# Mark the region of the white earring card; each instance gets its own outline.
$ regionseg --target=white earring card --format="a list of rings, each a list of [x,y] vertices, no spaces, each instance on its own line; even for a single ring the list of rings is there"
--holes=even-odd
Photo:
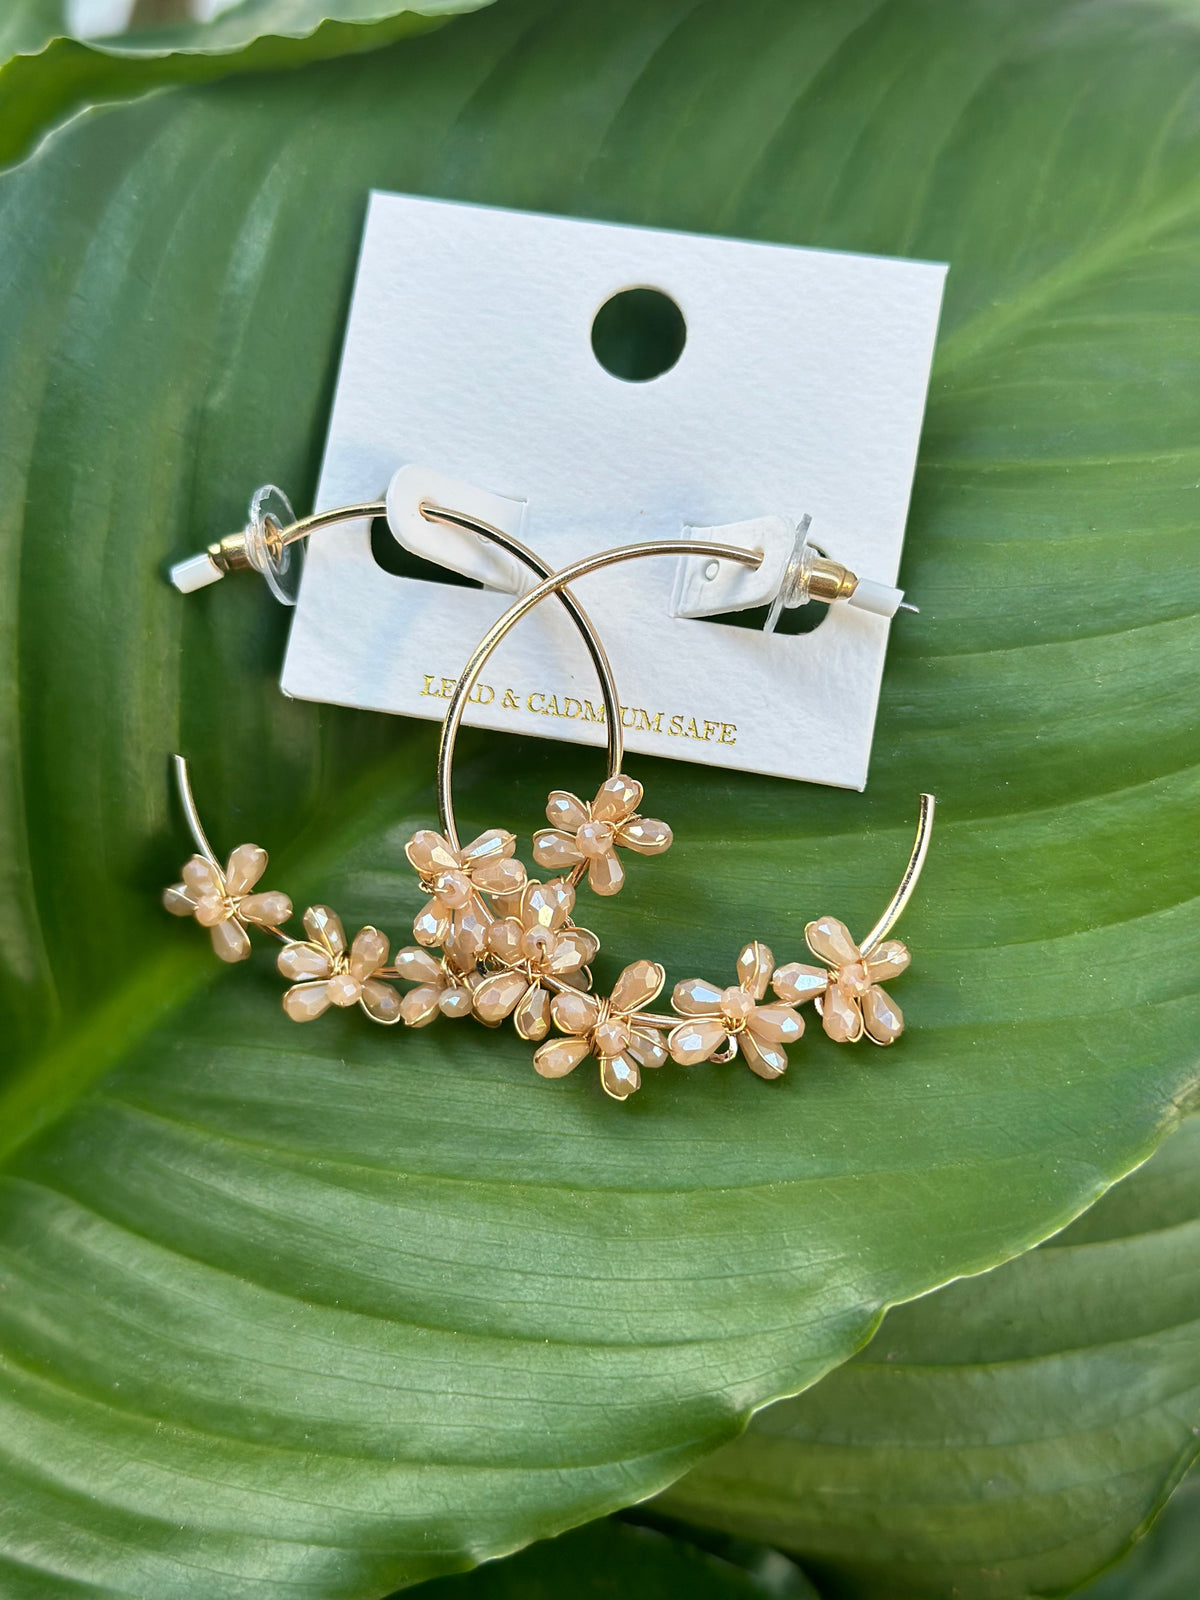
[[[519,537],[554,569],[608,547],[761,518],[812,519],[810,539],[861,577],[892,585],[897,576],[945,273],[944,266],[596,223],[378,193],[370,204],[315,509],[382,499],[394,472],[407,463],[523,505]],[[890,622],[836,603],[810,633],[786,634],[671,614],[680,556],[630,562],[580,580],[575,593],[599,630],[614,666],[629,750],[853,788],[864,787]],[[472,647],[513,600],[512,593],[395,575],[376,563],[366,521],[321,531],[311,541],[281,681],[289,696],[438,719]],[[589,658],[560,603],[550,598],[515,628],[485,667],[465,720],[477,726],[603,745],[602,705]],[[682,312],[686,340],[674,366],[645,382],[613,376],[592,351],[596,311],[629,288],[657,289]]]

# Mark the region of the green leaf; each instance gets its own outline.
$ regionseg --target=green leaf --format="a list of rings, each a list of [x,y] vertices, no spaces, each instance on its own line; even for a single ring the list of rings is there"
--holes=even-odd
[[[0,14],[0,63],[15,54],[40,50],[49,40],[64,31],[63,0],[9,0]]]
[[[609,1519],[538,1544],[503,1561],[487,1564],[467,1574],[433,1580],[410,1592],[424,1600],[562,1600],[565,1595],[574,1600],[816,1600],[816,1593],[797,1568],[774,1551],[760,1551],[750,1572],[700,1550],[696,1546],[649,1529]]]
[[[245,0],[208,22],[161,26],[88,41],[62,36],[61,4],[35,0],[15,0],[17,11],[0,22],[0,166],[17,162],[46,130],[86,105],[130,98],[170,84],[207,82],[234,74],[276,70],[369,50],[441,25],[450,15],[479,9],[493,0],[423,0],[403,6],[392,0]]]
[[[1197,1576],[1200,1571],[1200,1473],[1194,1469],[1172,1496],[1158,1521],[1120,1564],[1078,1593],[1078,1600],[1194,1600]]]
[[[747,1432],[674,1486],[659,1504],[672,1514],[796,1551],[832,1595],[955,1596],[985,1600],[1069,1592],[1119,1555],[1155,1514],[1200,1448],[1200,1117],[1191,1117],[1149,1162],[1054,1240],[1014,1261],[891,1312],[867,1349],[807,1393],[760,1412]]]
[[[617,0],[605,7],[509,0],[428,39],[303,71],[168,93],[78,118],[0,182],[5,262],[0,447],[6,672],[0,696],[0,838],[12,1048],[0,1120],[10,1147],[0,1191],[0,1466],[11,1523],[3,1581],[15,1597],[364,1597],[511,1549],[662,1489],[770,1401],[808,1385],[864,1342],[883,1307],[1019,1252],[1062,1225],[1155,1146],[1198,1084],[1197,806],[1195,481],[1200,29],[1142,4],[797,4],[792,0]],[[408,829],[432,821],[432,730],[282,700],[275,686],[284,620],[249,579],[184,601],[163,586],[162,565],[241,523],[252,486],[276,480],[303,506],[315,480],[367,191],[372,186],[953,262],[904,577],[923,614],[895,631],[870,790],[862,797],[670,764],[636,764],[678,843],[591,917],[612,959],[659,956],[672,977],[726,973],[747,934],[799,955],[804,920],[826,911],[869,926],[900,875],[922,786],[938,791],[943,821],[905,930],[915,963],[896,988],[911,1031],[889,1054],[835,1048],[815,1030],[774,1087],[733,1068],[668,1069],[620,1108],[588,1076],[543,1083],[514,1037],[453,1023],[399,1037],[340,1014],[298,1031],[283,1020],[271,967],[215,972],[203,935],[163,918],[156,897],[189,847],[167,789],[167,752],[188,752],[208,827],[222,849],[252,837],[273,851],[271,883],[402,936],[419,899],[400,850]],[[480,736],[465,745],[463,823],[537,826],[547,789],[595,784],[594,753]]]

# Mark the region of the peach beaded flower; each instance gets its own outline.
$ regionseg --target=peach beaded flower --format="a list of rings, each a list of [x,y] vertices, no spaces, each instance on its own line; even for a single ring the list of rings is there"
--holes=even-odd
[[[407,947],[396,952],[394,964],[398,977],[416,982],[417,986],[404,995],[401,1001],[401,1017],[411,1027],[424,1027],[440,1014],[454,1018],[472,1015],[474,991],[482,977],[477,965],[477,951],[472,940],[451,940],[441,957],[424,947]]]
[[[474,992],[475,1016],[487,1023],[499,1022],[511,1013],[517,1033],[526,1040],[542,1040],[550,1029],[551,997],[546,980],[556,980],[584,990],[591,985],[587,968],[600,946],[593,932],[567,924],[575,899],[575,891],[565,880],[556,879],[544,884],[530,880],[522,891],[513,914],[494,922],[486,934],[487,953],[504,964],[504,970],[485,976]]]
[[[654,1031],[637,1026],[636,1014],[657,997],[666,979],[662,966],[644,959],[625,967],[607,999],[583,991],[558,993],[550,1004],[555,1024],[567,1037],[548,1040],[534,1053],[533,1064],[540,1075],[554,1079],[569,1074],[590,1053],[599,1060],[602,1087],[609,1096],[622,1101],[640,1087],[640,1067],[657,1068],[667,1060],[667,1050]]]
[[[384,934],[370,926],[361,929],[348,949],[342,920],[327,905],[309,907],[302,919],[310,940],[289,942],[280,953],[276,961],[281,974],[295,981],[282,997],[283,1009],[292,1020],[305,1023],[323,1014],[332,1005],[345,1008],[357,1003],[369,1018],[383,1024],[394,1024],[401,1019],[401,997],[393,987],[376,976],[388,961],[388,940]]]
[[[527,878],[523,864],[513,859],[517,840],[511,832],[491,828],[461,850],[453,847],[443,836],[432,830],[418,830],[405,846],[406,856],[420,877],[422,889],[432,897],[414,921],[414,937],[424,947],[444,945],[451,931],[476,933],[481,938],[488,921],[479,893],[510,894],[520,889]]]
[[[194,916],[197,922],[209,929],[214,951],[221,960],[232,963],[247,958],[252,948],[246,926],[275,927],[292,917],[291,898],[277,891],[250,892],[263,876],[268,860],[267,852],[255,844],[243,844],[233,849],[224,872],[204,855],[194,854],[182,868],[182,881],[163,892],[165,909],[178,916]]]
[[[636,813],[644,791],[641,784],[621,774],[603,782],[593,802],[585,803],[572,793],[555,790],[548,799],[547,818],[555,827],[539,831],[533,838],[533,855],[538,864],[555,871],[587,865],[589,888],[606,897],[618,893],[624,881],[624,869],[616,854],[617,845],[648,856],[668,850],[673,838],[671,828],[661,820],[644,818]]]
[[[908,950],[899,940],[886,940],[864,956],[843,923],[830,916],[806,924],[805,937],[810,949],[830,970],[792,962],[775,972],[773,982],[776,993],[797,1005],[813,999],[827,1036],[838,1042],[856,1042],[865,1036],[878,1045],[890,1045],[904,1031],[903,1013],[879,985],[882,980],[901,974],[911,962]]]
[[[683,1064],[730,1059],[740,1049],[749,1069],[768,1081],[782,1075],[788,1064],[785,1046],[797,1041],[804,1032],[804,1020],[789,1003],[761,1005],[771,979],[774,962],[770,949],[756,940],[744,947],[737,959],[738,985],[722,988],[699,979],[685,980],[676,985],[672,995],[672,1008],[687,1019],[671,1030],[667,1042],[672,1059]]]

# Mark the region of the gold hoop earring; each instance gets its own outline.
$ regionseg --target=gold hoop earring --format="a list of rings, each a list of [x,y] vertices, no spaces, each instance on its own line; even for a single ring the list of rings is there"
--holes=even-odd
[[[216,955],[231,963],[248,957],[253,927],[282,942],[276,965],[289,982],[282,1006],[292,1021],[311,1022],[329,1009],[358,1006],[377,1023],[424,1027],[439,1017],[473,1017],[494,1028],[511,1017],[519,1036],[537,1045],[532,1064],[544,1078],[565,1077],[591,1054],[606,1095],[622,1101],[640,1087],[642,1068],[742,1059],[762,1079],[780,1078],[788,1065],[787,1049],[804,1035],[801,1006],[812,1000],[827,1035],[838,1042],[891,1045],[904,1030],[903,1015],[881,985],[910,964],[906,946],[888,937],[915,890],[930,840],[935,800],[922,794],[916,840],[901,883],[882,916],[859,945],[839,920],[824,916],[806,925],[806,944],[821,966],[793,961],[777,967],[771,950],[759,940],[747,942],[735,960],[736,982],[723,986],[694,978],[674,985],[671,1014],[651,1011],[667,979],[660,963],[644,958],[625,966],[607,997],[593,993],[590,964],[601,947],[597,936],[573,921],[577,887],[584,881],[603,898],[619,892],[625,879],[618,849],[649,857],[670,848],[669,825],[641,814],[642,785],[623,773],[623,725],[611,665],[591,622],[568,587],[605,567],[658,555],[703,555],[754,567],[763,559],[760,551],[685,539],[646,542],[610,549],[551,573],[535,554],[498,529],[447,508],[429,506],[422,514],[501,544],[541,580],[499,618],[471,655],[450,698],[440,737],[436,777],[440,830],[417,830],[405,850],[429,899],[413,923],[416,945],[401,948],[390,963],[387,935],[368,925],[349,942],[339,917],[326,905],[309,906],[302,918],[306,939],[285,933],[293,908],[286,894],[258,890],[268,855],[256,845],[237,846],[222,869],[199,820],[184,758],[174,757],[181,800],[197,850],[164,898],[167,909],[209,928]],[[533,881],[516,857],[516,836],[497,827],[462,846],[453,807],[453,756],[467,700],[491,652],[532,609],[552,595],[566,606],[597,667],[606,710],[608,773],[592,801],[554,790],[546,806],[549,826],[533,838],[534,861],[559,876]],[[266,533],[267,554],[338,520],[383,513],[373,504],[329,512]],[[256,564],[229,549],[223,571]],[[403,996],[392,986],[395,979],[415,985]]]

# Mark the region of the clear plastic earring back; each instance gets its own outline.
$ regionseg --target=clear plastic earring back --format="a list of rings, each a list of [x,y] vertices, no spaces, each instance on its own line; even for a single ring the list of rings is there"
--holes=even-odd
[[[260,572],[276,600],[287,607],[296,605],[303,562],[301,538],[296,536],[296,518],[287,496],[276,485],[268,484],[257,489],[251,499],[246,527],[241,533],[231,535],[204,551],[170,567],[170,581],[181,593],[190,593],[220,580],[227,571],[248,568]]]
[[[250,565],[262,575],[275,599],[286,607],[296,605],[303,563],[302,541],[284,543],[282,531],[290,528],[297,520],[287,496],[274,484],[266,484],[257,489],[250,501],[249,518],[245,531],[245,551]]]

